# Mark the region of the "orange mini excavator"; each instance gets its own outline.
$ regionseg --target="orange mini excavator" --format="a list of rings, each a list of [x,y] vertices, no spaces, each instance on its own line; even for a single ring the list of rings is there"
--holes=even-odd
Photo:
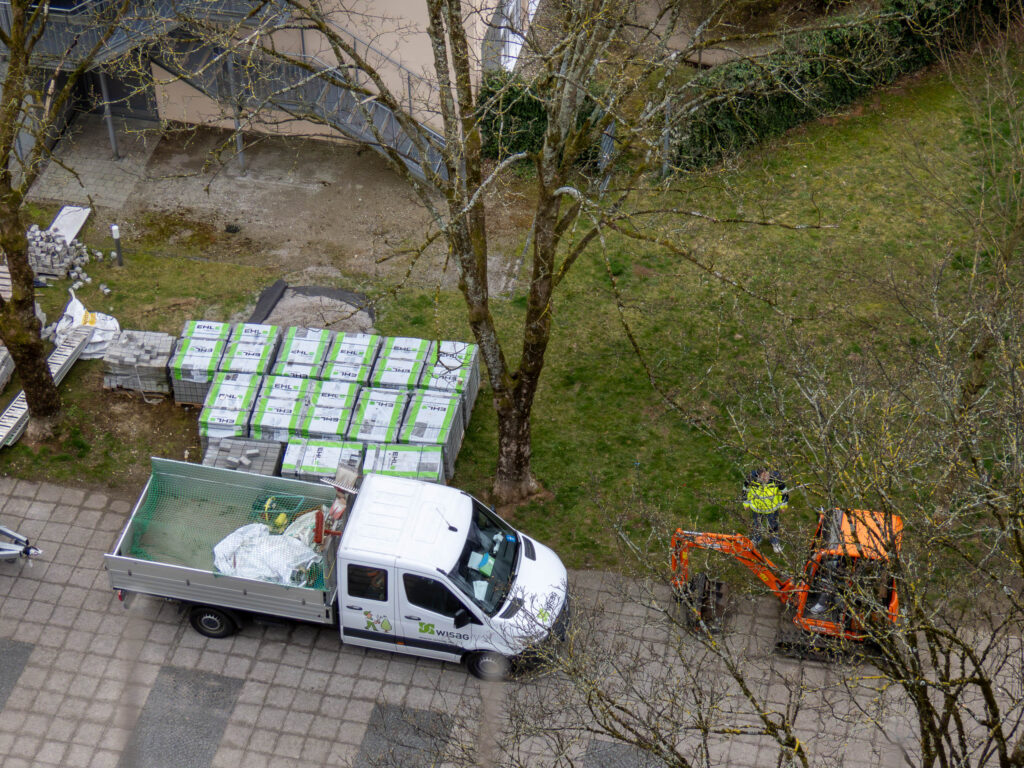
[[[756,547],[748,537],[737,534],[703,533],[677,530],[672,538],[671,549],[672,585],[677,598],[688,607],[690,620],[711,625],[720,619],[725,603],[725,585],[702,574],[689,575],[689,556],[692,549],[716,550],[732,557],[761,580],[793,614],[791,631],[781,633],[779,650],[801,652],[804,648],[813,649],[837,641],[863,641],[869,638],[868,628],[896,622],[898,613],[897,583],[891,572],[890,564],[900,551],[903,523],[899,516],[870,511],[834,509],[820,514],[810,554],[800,579],[789,578]]]

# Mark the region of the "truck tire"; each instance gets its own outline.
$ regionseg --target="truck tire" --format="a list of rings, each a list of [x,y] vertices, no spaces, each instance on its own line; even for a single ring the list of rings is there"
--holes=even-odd
[[[207,637],[220,639],[228,637],[238,632],[239,624],[235,617],[229,612],[222,609],[208,606],[197,605],[192,607],[189,613],[189,621],[194,630]]]
[[[499,681],[507,678],[510,671],[510,663],[506,657],[494,652],[485,651],[471,653],[467,655],[464,662],[471,674],[480,679],[490,681]]]

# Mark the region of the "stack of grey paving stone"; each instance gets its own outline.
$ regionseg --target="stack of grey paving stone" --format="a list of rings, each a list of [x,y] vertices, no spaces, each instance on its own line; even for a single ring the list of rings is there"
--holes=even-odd
[[[369,444],[383,444],[397,442],[400,428],[409,396],[404,390],[365,388],[360,391],[355,409],[351,419],[348,431],[348,439]]]
[[[174,337],[166,333],[125,330],[109,342],[104,357],[104,377],[103,386],[107,389],[122,389],[149,393],[168,394],[172,391],[168,373],[168,366],[175,343]]]
[[[175,402],[202,405],[218,370],[232,327],[226,323],[206,321],[187,321],[179,338],[174,355],[169,364],[170,375]]]
[[[240,324],[234,328],[220,363],[220,371],[252,373],[261,376],[266,375],[274,363],[280,338],[280,330],[276,325]]]
[[[399,436],[399,443],[411,445],[432,445],[441,447],[445,473],[449,479],[454,473],[455,461],[461,447],[465,431],[462,410],[462,401],[460,395],[450,395],[439,392],[420,391],[413,395],[405,414]]]
[[[367,444],[362,470],[364,474],[380,474],[399,477],[407,477],[440,484],[445,484],[448,478],[446,474],[442,448],[438,445],[398,444]]]
[[[229,437],[241,438],[248,436],[252,411],[259,392],[261,380],[255,374],[232,372],[219,372],[215,376],[207,393],[199,419],[199,433],[204,450],[208,450],[209,444]]]
[[[328,352],[321,374],[323,380],[352,382],[363,386],[367,386],[381,346],[381,337],[373,334],[349,333],[338,333]]]
[[[323,365],[332,342],[334,334],[331,330],[301,327],[290,327],[283,337],[276,361],[272,369],[272,374],[311,378],[319,378]]]
[[[339,467],[344,467],[358,474],[362,465],[365,448],[361,443],[351,442],[338,442],[333,440],[309,439],[291,440],[285,448],[281,471],[281,476],[314,482],[324,479],[332,480],[336,478]]]
[[[264,441],[245,438],[225,437],[211,441],[204,455],[203,465],[233,469],[265,475],[277,475],[280,471],[285,444],[274,441]]]
[[[480,371],[478,345],[469,343],[450,341],[440,341],[437,347],[436,353],[426,367],[421,378],[420,387],[423,389],[458,395],[462,398],[462,410],[464,426],[468,427],[469,420],[480,386]]]
[[[4,345],[0,345],[0,391],[6,388],[13,374],[15,367],[12,356]]]
[[[76,239],[68,243],[61,233],[49,230],[43,230],[33,223],[26,234],[28,241],[28,260],[35,274],[40,277],[64,278],[74,271],[76,277],[86,278],[84,272],[77,274],[89,261],[89,252],[86,246]]]

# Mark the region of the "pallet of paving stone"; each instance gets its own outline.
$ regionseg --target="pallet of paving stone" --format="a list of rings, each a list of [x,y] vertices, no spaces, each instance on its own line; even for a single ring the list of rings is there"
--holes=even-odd
[[[281,471],[281,476],[314,482],[324,479],[335,480],[339,469],[343,467],[355,473],[360,472],[365,448],[362,443],[315,439],[291,440],[285,448]]]
[[[274,476],[280,473],[285,444],[275,441],[268,441],[234,437],[224,437],[215,440],[211,440],[205,452],[203,460],[204,465]]]
[[[259,396],[263,399],[285,401],[295,405],[302,406],[310,402],[312,390],[316,383],[314,379],[281,375],[271,375],[262,379]]]
[[[79,326],[72,329],[49,355],[47,363],[55,384],[59,384],[87,346],[93,334],[93,328],[89,326]],[[0,415],[0,446],[11,446],[20,438],[28,424],[29,413],[25,396],[22,390]]]
[[[243,438],[248,436],[251,411],[247,409],[236,410],[228,408],[217,408],[205,407],[201,410],[198,420],[198,430],[204,453],[210,442],[229,437]]]
[[[400,390],[364,388],[359,393],[356,407],[348,429],[348,439],[366,443],[380,444],[397,442],[399,431],[409,397],[408,393]]]
[[[251,374],[227,372],[218,372],[215,376],[203,404],[204,408],[240,411],[244,410],[251,411],[259,395],[262,382],[261,378]]]
[[[200,337],[182,337],[178,341],[174,354],[168,365],[175,402],[202,405],[218,370],[219,363],[225,347],[225,340]]]
[[[455,463],[464,437],[464,425],[462,413],[462,401],[460,395],[450,395],[437,392],[421,391],[413,396],[406,411],[399,436],[399,443],[423,445],[437,445],[441,447],[446,477],[451,478],[454,474]]]
[[[26,231],[27,245],[27,258],[35,276],[61,279],[68,276],[69,272],[83,267],[89,260],[89,252],[86,246],[76,239],[68,240],[61,230],[43,230],[34,224]]]
[[[261,397],[256,402],[250,419],[249,436],[256,439],[273,440],[284,442],[300,437],[300,429],[306,408],[305,403],[295,403],[287,401]]]
[[[361,388],[358,384],[351,382],[324,380],[312,380],[308,395],[308,400],[311,405],[334,408],[338,408],[351,410],[355,408]]]
[[[271,344],[275,346],[279,343],[282,335],[280,327],[275,325],[248,323],[239,323],[234,326],[230,338],[233,342],[256,344]]]
[[[292,327],[287,330],[281,341],[276,360],[271,372],[275,375],[303,376],[313,378],[319,377],[333,338],[333,332],[326,329],[299,327]]]
[[[229,372],[251,373],[255,375],[264,376],[269,372],[276,356],[276,341],[267,341],[250,343],[242,341],[230,341],[227,346],[219,364],[219,370]]]
[[[345,440],[349,424],[352,417],[353,409],[314,405],[309,405],[306,410],[297,431],[300,436],[310,439],[341,441]]]
[[[387,357],[395,359],[415,360],[425,362],[431,358],[434,347],[434,341],[410,337],[386,337],[383,341],[378,357],[382,358]]]
[[[332,378],[329,374],[332,367],[336,365],[357,366],[357,367],[368,366],[372,367],[377,358],[382,342],[381,336],[373,334],[340,332],[336,335],[326,356],[322,378],[328,379]]]
[[[463,411],[464,426],[468,426],[469,420],[480,386],[480,371],[478,345],[461,342],[441,341],[438,346],[437,353],[425,368],[419,385],[421,389],[461,395],[463,402]]]
[[[383,388],[403,390],[413,390],[419,385],[424,367],[424,361],[382,355],[375,363],[368,386],[376,388]]]
[[[175,338],[169,334],[132,330],[124,330],[108,344],[104,357],[104,387],[108,389],[121,389],[166,395],[172,391],[168,373],[168,366],[175,344]]]
[[[232,337],[232,325],[226,322],[198,320],[187,320],[184,324],[179,338],[188,338],[218,340],[226,342]]]
[[[442,447],[437,445],[386,444],[379,445],[371,444],[367,446],[362,469],[364,474],[380,474],[397,477],[406,477],[445,485],[447,478],[445,472]]]
[[[371,365],[357,365],[341,362],[326,362],[320,375],[321,380],[330,381],[349,382],[364,386],[368,385],[373,369]]]

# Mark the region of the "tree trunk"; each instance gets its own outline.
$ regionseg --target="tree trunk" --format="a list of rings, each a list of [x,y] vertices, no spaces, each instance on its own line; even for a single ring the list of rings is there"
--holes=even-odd
[[[498,460],[493,490],[497,500],[502,503],[513,503],[524,500],[537,491],[539,487],[530,470],[532,449],[531,442],[531,417],[529,408],[522,410],[516,407],[502,409],[496,401],[498,409]]]
[[[61,401],[46,360],[46,348],[40,336],[41,325],[35,313],[33,280],[34,276],[27,255],[28,245],[23,222],[20,213],[20,202],[10,192],[0,197],[0,245],[6,255],[12,283],[12,297],[10,301],[0,300],[0,336],[12,357],[24,391],[29,410],[33,417],[50,418],[60,413]]]

